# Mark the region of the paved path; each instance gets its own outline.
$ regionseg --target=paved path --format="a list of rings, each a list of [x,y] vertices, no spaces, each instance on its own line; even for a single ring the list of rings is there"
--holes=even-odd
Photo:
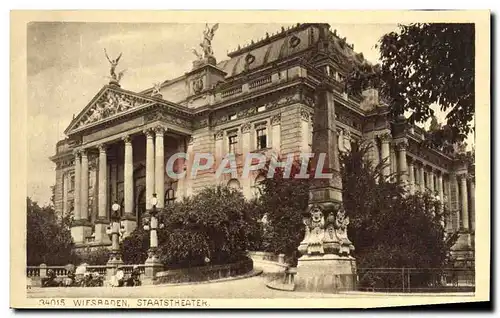
[[[193,284],[173,285],[154,285],[135,287],[123,287],[119,288],[101,287],[84,288],[80,287],[34,288],[28,290],[28,298],[47,298],[51,297],[76,298],[180,298],[223,298],[225,299],[234,298],[311,298],[373,298],[386,297],[389,295],[384,293],[362,292],[345,292],[337,294],[299,292],[295,291],[291,292],[271,289],[265,286],[270,277],[262,276],[253,276],[248,278]],[[392,296],[434,296],[472,296],[474,293],[412,293],[408,294],[389,294]]]
[[[266,278],[262,276],[255,276],[253,277],[222,282],[191,284],[193,285],[185,285],[169,286],[161,285],[134,287],[123,287],[119,288],[99,287],[87,288],[77,287],[63,288],[65,287],[51,288],[33,288],[28,291],[28,297],[38,298],[47,297],[60,297],[71,298],[76,297],[123,298],[127,297],[138,298],[160,297],[165,298],[273,298],[325,298],[346,297],[336,294],[325,294],[294,292],[289,292],[270,289],[266,287]]]

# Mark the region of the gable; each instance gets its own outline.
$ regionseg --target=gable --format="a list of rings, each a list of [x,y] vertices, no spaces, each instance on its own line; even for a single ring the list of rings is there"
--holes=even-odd
[[[154,104],[154,101],[134,95],[120,89],[116,89],[108,87],[104,87],[92,100],[84,109],[70,124],[64,133],[69,134],[78,131],[121,116],[133,112],[137,109]]]

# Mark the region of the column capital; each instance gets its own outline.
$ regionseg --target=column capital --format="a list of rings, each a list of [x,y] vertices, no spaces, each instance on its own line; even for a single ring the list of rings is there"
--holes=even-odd
[[[307,109],[301,108],[300,111],[300,118],[305,121],[309,121],[310,119],[310,115],[309,111],[305,110]]]
[[[194,144],[194,137],[192,136],[190,136],[188,141],[188,145],[190,145]]]
[[[281,122],[281,113],[280,113],[278,114],[277,114],[271,117],[271,125],[279,125]]]
[[[104,143],[102,143],[97,146],[97,147],[100,153],[106,153],[106,152],[108,148],[108,144]]]
[[[88,150],[88,148],[85,148],[81,149],[80,153],[82,157],[88,157],[89,148]]]
[[[246,133],[250,132],[251,128],[251,124],[247,122],[248,123],[244,123],[241,127],[241,131],[242,133]]]
[[[156,135],[163,135],[166,131],[167,129],[164,127],[160,125],[156,126],[153,129]]]
[[[73,154],[75,157],[79,157],[81,154],[81,150],[79,149],[75,149],[73,150]]]
[[[132,141],[132,137],[129,135],[122,137],[122,139],[124,142],[125,143],[131,143]]]
[[[222,130],[220,130],[216,132],[215,135],[215,140],[222,140],[224,135],[224,131]]]
[[[408,141],[406,140],[400,140],[395,143],[396,145],[396,149],[399,151],[404,151],[408,149]]]
[[[378,138],[382,141],[380,142],[387,143],[391,140],[392,140],[392,135],[389,133],[383,133],[378,135],[377,134]]]
[[[153,138],[153,136],[154,130],[151,128],[147,128],[149,129],[144,129],[143,132],[143,134],[145,134],[147,138]]]

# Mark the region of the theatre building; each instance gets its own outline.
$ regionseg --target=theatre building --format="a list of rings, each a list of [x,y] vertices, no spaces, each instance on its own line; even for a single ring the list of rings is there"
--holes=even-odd
[[[210,184],[226,184],[241,189],[247,198],[252,197],[261,177],[256,172],[249,178],[232,178],[230,173],[216,179],[215,169],[199,172],[195,178],[189,177],[191,165],[183,160],[174,160],[174,172],[188,172],[182,179],[172,178],[165,169],[172,154],[186,152],[190,161],[196,153],[213,153],[216,166],[227,153],[235,154],[240,176],[245,153],[259,152],[267,156],[276,153],[283,157],[291,153],[310,152],[314,124],[312,120],[316,103],[330,103],[335,116],[339,151],[348,151],[353,142],[370,141],[373,145],[369,158],[376,163],[385,159],[389,164],[384,173],[388,175],[398,172],[400,181],[407,183],[409,192],[432,191],[452,214],[444,221],[448,232],[460,230],[462,234],[453,252],[459,258],[473,260],[474,232],[475,226],[473,166],[458,159],[457,153],[444,153],[421,146],[425,132],[420,128],[407,125],[403,120],[391,121],[387,106],[379,100],[376,90],[370,89],[354,97],[346,93],[344,82],[352,63],[365,63],[363,56],[325,24],[300,24],[273,34],[265,34],[262,39],[228,53],[227,59],[218,62],[211,54],[199,55],[192,68],[179,78],[167,79],[159,85],[140,92],[130,91],[120,85],[116,78],[101,88],[64,131],[67,138],[56,143],[56,155],[50,158],[56,163],[55,209],[60,214],[73,213],[72,237],[78,246],[101,246],[111,244],[106,232],[112,203],[119,203],[126,235],[140,225],[143,213],[150,208],[149,198],[157,193],[159,209]]]

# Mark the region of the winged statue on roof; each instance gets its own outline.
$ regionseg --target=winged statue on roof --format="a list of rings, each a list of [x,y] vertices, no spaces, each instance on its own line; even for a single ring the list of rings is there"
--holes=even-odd
[[[110,79],[114,82],[119,83],[123,76],[125,72],[125,70],[119,71],[121,72],[116,73],[116,68],[120,59],[122,55],[122,53],[119,54],[117,58],[111,60],[107,53],[106,49],[104,49],[105,55],[110,64]]]
[[[209,27],[208,22],[205,27],[204,33],[203,42],[199,44],[203,51],[203,56],[206,58],[211,57],[213,56],[212,41],[215,34],[219,26],[219,24],[217,23],[211,27]]]

